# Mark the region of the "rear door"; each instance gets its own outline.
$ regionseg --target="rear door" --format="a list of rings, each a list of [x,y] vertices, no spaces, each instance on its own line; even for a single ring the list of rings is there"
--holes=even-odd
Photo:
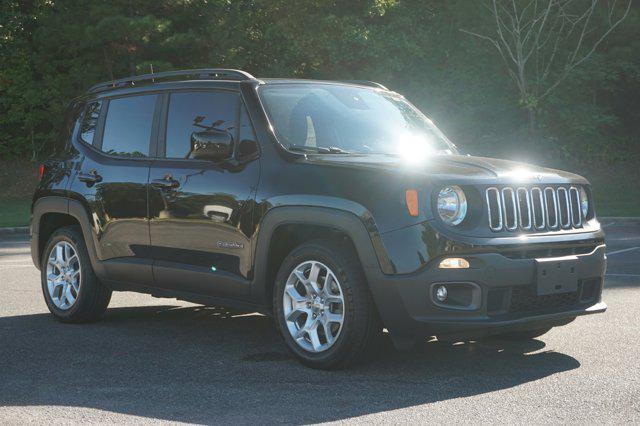
[[[229,132],[233,138],[236,152],[240,141],[255,140],[251,126],[244,112],[239,92],[221,90],[177,91],[165,95],[165,114],[160,126],[158,156],[151,166],[149,194],[151,243],[153,247],[154,267],[154,278],[157,286],[182,291],[229,297],[247,297],[250,288],[248,278],[252,262],[250,239],[255,228],[252,222],[255,192],[259,177],[259,162],[256,155],[245,161],[235,155],[222,161],[205,161],[191,158],[191,133],[213,128]]]
[[[79,148],[84,154],[76,167],[76,174],[71,190],[81,194],[88,204],[96,240],[99,259],[104,261],[107,279],[146,285],[153,285],[147,202],[147,187],[150,163],[149,154],[154,135],[156,111],[161,106],[159,94],[144,94],[91,101],[86,107],[79,134]]]

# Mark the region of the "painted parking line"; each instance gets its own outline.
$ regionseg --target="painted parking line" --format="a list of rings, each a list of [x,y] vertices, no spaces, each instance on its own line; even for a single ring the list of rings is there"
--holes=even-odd
[[[0,269],[5,269],[23,267],[35,267],[32,263],[30,264],[6,264],[0,263]]]
[[[636,278],[640,278],[640,274],[630,274],[612,273],[608,273],[604,276],[607,277],[613,277],[611,278],[619,277]]]
[[[606,252],[607,256],[609,256],[622,253],[633,251],[639,249],[640,247],[631,247],[633,248],[628,248],[614,251],[607,253]]]

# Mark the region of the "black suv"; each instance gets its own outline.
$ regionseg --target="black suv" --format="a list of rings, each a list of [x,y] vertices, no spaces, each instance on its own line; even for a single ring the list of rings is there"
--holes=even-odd
[[[462,155],[429,119],[401,96],[376,83],[255,78],[246,72],[226,69],[204,69],[151,74],[98,84],[72,104],[54,156],[41,167],[42,178],[33,199],[31,249],[34,263],[41,271],[43,293],[50,311],[63,322],[84,322],[98,319],[108,306],[112,290],[131,290],[205,304],[220,305],[272,315],[286,345],[305,365],[321,368],[340,368],[356,362],[386,328],[397,348],[408,347],[421,337],[469,339],[498,334],[504,338],[534,338],[581,315],[605,311],[601,298],[605,261],[604,234],[595,216],[589,183],[575,174],[500,160]]]

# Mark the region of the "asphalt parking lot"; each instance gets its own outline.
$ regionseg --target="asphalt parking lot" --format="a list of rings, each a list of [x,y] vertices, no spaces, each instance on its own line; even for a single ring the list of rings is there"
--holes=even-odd
[[[609,264],[604,299],[610,307],[605,314],[585,317],[525,344],[496,341],[454,343],[424,342],[416,350],[398,354],[388,341],[366,364],[349,371],[327,372],[305,369],[288,355],[268,318],[131,293],[116,293],[102,323],[86,325],[64,325],[50,317],[41,295],[38,271],[32,266],[26,237],[0,237],[0,423],[136,422],[255,423],[297,423],[345,421],[403,423],[544,423],[640,423],[640,224],[606,223]]]

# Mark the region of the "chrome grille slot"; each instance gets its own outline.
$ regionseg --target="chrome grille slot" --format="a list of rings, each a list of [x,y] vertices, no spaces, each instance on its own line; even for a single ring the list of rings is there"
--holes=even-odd
[[[511,231],[517,229],[518,225],[517,216],[517,209],[515,193],[511,187],[506,187],[502,189],[501,194],[502,198],[501,198],[503,209],[504,221],[504,225],[506,229]]]
[[[538,230],[544,229],[546,223],[545,219],[544,206],[544,202],[541,188],[535,187],[531,189],[532,209],[532,213],[535,228]]]
[[[573,227],[580,227],[582,224],[582,220],[580,204],[580,199],[579,190],[575,187],[571,187],[569,191],[569,195],[571,214],[571,219]]]
[[[487,188],[485,192],[489,225],[492,231],[555,231],[563,229],[580,228],[583,224],[580,206],[580,195],[578,187],[554,185],[545,187],[514,187],[508,186]]]
[[[502,212],[500,194],[497,188],[488,188],[486,191],[487,208],[488,208],[489,225],[492,231],[500,231],[502,228]]]
[[[545,216],[548,226],[548,228],[553,230],[558,228],[559,223],[558,218],[558,205],[556,193],[553,188],[547,186],[544,190],[545,212]]]
[[[570,203],[568,194],[567,190],[563,187],[559,187],[556,192],[558,204],[558,210],[560,226],[565,229],[571,226],[570,207]]]
[[[526,188],[521,187],[516,190],[516,199],[518,210],[518,216],[520,225],[522,229],[526,230],[530,230],[532,226],[531,209],[531,199],[529,193]]]

